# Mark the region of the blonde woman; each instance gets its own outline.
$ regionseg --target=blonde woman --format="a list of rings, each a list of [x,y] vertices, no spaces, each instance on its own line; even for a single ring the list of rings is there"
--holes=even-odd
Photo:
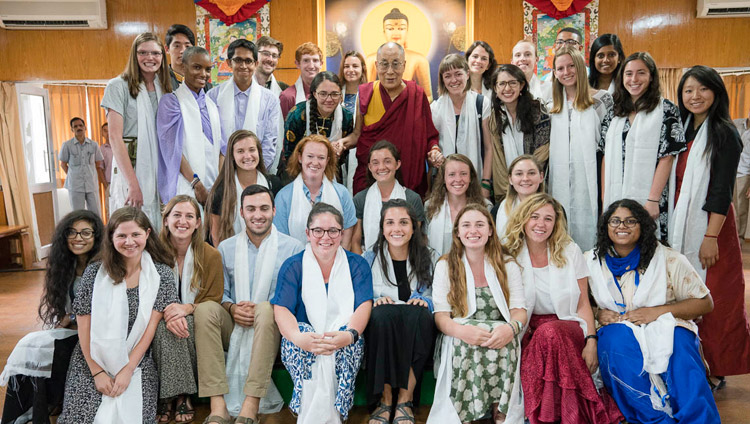
[[[508,173],[508,177],[509,185],[504,200],[493,209],[492,214],[495,219],[495,223],[498,237],[502,240],[505,236],[507,223],[513,211],[528,197],[536,193],[540,193],[545,191],[544,174],[542,166],[538,159],[532,155],[521,155],[511,162]]]

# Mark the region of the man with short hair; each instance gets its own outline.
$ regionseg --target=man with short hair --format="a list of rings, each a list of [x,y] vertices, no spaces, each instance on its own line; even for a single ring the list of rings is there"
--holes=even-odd
[[[535,45],[532,40],[524,39],[517,42],[512,51],[511,64],[519,67],[524,72],[529,88],[530,93],[537,98],[542,97],[541,83],[537,75],[537,68],[538,58]]]
[[[160,100],[157,111],[158,165],[157,179],[162,203],[166,203],[177,194],[185,194],[195,197],[203,206],[217,176],[226,146],[222,143],[220,116],[216,104],[206,95],[204,90],[210,76],[212,67],[208,52],[200,47],[190,47],[183,52],[182,58],[186,73],[183,83],[172,93],[165,94]]]
[[[584,47],[584,41],[582,33],[578,29],[571,27],[564,27],[558,31],[554,45],[554,49],[555,51],[566,45],[577,48],[585,58]],[[537,97],[544,102],[548,109],[552,107],[552,76],[555,71],[552,71],[542,77],[541,92],[541,96]],[[588,68],[585,69],[588,75]]]
[[[273,74],[278,64],[278,62],[283,51],[283,43],[269,36],[264,35],[259,38],[256,43],[258,54],[258,61],[255,69],[254,76],[255,81],[266,88],[270,90],[278,97],[282,91],[289,87],[286,83],[277,80]]]
[[[102,154],[97,144],[86,137],[86,126],[83,118],[75,117],[70,120],[70,127],[75,136],[63,143],[59,155],[62,169],[67,173],[64,187],[68,190],[71,203],[73,210],[86,209],[100,215],[97,178],[107,188],[107,183],[102,169],[103,165]]]
[[[345,143],[344,148],[357,147],[358,166],[354,178],[354,194],[362,190],[367,186],[366,178],[367,162],[370,148],[379,140],[388,140],[398,148],[401,154],[403,185],[424,197],[427,189],[427,180],[425,170],[425,159],[434,167],[442,165],[443,158],[439,144],[439,135],[433,123],[431,109],[423,88],[411,80],[405,81],[403,77],[406,61],[404,48],[399,43],[389,42],[380,46],[377,52],[377,62],[378,81],[360,85],[359,90],[359,107],[360,115],[356,122],[355,134],[359,134],[359,138],[353,137],[354,143]]]
[[[254,82],[253,76],[257,65],[258,56],[255,44],[243,37],[230,43],[227,52],[227,61],[232,71],[232,79],[210,90],[207,96],[217,105],[221,119],[221,125],[223,144],[226,145],[229,138],[235,130],[244,129],[254,132],[261,142],[263,161],[267,170],[271,167],[274,161],[279,140],[279,122],[281,118],[281,112],[279,100],[271,91]]]
[[[102,171],[103,171],[106,182],[104,193],[105,197],[104,206],[105,204],[105,211],[107,211],[109,207],[109,187],[111,183],[113,151],[109,141],[108,124],[105,122],[101,127],[101,134],[103,141],[99,147],[103,157]],[[105,214],[109,217],[109,213]]]
[[[170,64],[169,68],[173,93],[183,81],[185,73],[185,67],[182,58],[183,52],[188,48],[196,45],[195,35],[191,29],[185,25],[179,24],[173,24],[167,31],[165,39],[166,50],[170,57]],[[204,89],[206,92],[213,87],[209,81]]]
[[[286,119],[289,112],[296,104],[307,100],[310,95],[310,84],[313,78],[320,72],[323,55],[321,49],[311,42],[306,42],[299,46],[295,53],[295,65],[300,72],[300,75],[294,85],[290,86],[281,93],[280,97],[280,101],[283,118]]]
[[[218,247],[224,266],[224,295],[221,306],[211,301],[198,304],[194,313],[199,389],[199,397],[210,397],[210,413],[206,423],[225,422],[231,415],[237,416],[238,422],[258,423],[258,413],[278,412],[284,403],[271,380],[271,373],[280,344],[280,336],[269,301],[274,293],[280,267],[286,259],[304,250],[302,243],[276,230],[272,223],[275,212],[274,199],[269,189],[259,185],[250,185],[244,189],[240,197],[240,213],[245,223],[245,231],[222,242]],[[267,410],[260,410],[260,401],[263,397]],[[224,351],[229,351],[225,362]]]

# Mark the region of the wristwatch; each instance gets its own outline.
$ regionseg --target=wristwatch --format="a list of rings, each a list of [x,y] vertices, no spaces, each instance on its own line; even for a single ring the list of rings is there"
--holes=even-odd
[[[353,339],[352,344],[356,343],[359,339],[360,336],[358,331],[357,330],[352,328],[348,328],[347,331],[352,334]]]

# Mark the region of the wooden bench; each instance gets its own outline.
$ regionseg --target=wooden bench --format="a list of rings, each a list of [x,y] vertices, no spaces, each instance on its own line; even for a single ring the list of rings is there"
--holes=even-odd
[[[20,258],[23,269],[27,270],[32,268],[33,264],[32,241],[27,225],[18,225],[14,226],[0,225],[0,240],[8,238],[11,243],[15,243],[15,250],[11,251],[9,255],[12,258]]]

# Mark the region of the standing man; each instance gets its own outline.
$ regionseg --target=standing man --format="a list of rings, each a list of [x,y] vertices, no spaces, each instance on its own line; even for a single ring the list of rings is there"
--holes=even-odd
[[[103,156],[97,144],[91,140],[85,137],[86,127],[84,120],[78,117],[73,117],[70,122],[70,127],[75,136],[63,143],[59,156],[62,168],[67,174],[64,187],[68,190],[73,210],[86,209],[100,215],[97,178],[107,189],[107,183],[103,171]]]
[[[541,98],[542,94],[541,83],[537,75],[537,68],[538,58],[535,45],[533,41],[524,39],[517,42],[512,51],[511,64],[519,67],[524,72],[529,88],[530,93],[537,98]]]
[[[313,78],[320,72],[322,57],[323,57],[321,49],[311,42],[306,42],[299,46],[295,53],[295,65],[300,72],[300,75],[294,85],[290,86],[281,93],[280,97],[280,101],[283,118],[286,119],[289,112],[296,104],[308,100],[310,93],[310,84]]]
[[[99,146],[103,159],[103,166],[102,168],[106,182],[104,193],[105,197],[105,212],[109,207],[109,187],[111,183],[112,171],[112,166],[113,152],[109,140],[108,123],[104,123],[101,127],[101,134],[103,141]],[[109,212],[105,214],[109,217]]]
[[[254,73],[254,78],[259,84],[272,91],[275,96],[279,97],[282,91],[288,88],[288,84],[277,80],[273,74],[278,64],[278,62],[283,51],[283,43],[269,36],[261,36],[256,43],[258,51],[258,63]]]
[[[262,398],[267,409],[262,413],[279,412],[284,402],[271,381],[271,373],[280,343],[280,335],[269,300],[275,292],[279,269],[285,260],[303,250],[304,246],[297,240],[278,231],[272,224],[275,213],[274,199],[268,188],[258,185],[250,185],[243,190],[240,199],[240,213],[246,225],[245,231],[221,242],[218,249],[222,257],[224,272],[224,294],[221,305],[211,301],[200,303],[194,313],[198,365],[199,397],[210,397],[210,413],[206,423],[230,422],[230,415],[237,416],[237,422],[257,423]]]
[[[169,68],[172,85],[172,92],[174,92],[183,81],[185,77],[185,66],[182,59],[183,52],[188,48],[195,46],[195,36],[192,30],[187,26],[180,24],[173,24],[167,31],[165,39],[166,50],[170,57],[170,64]],[[212,88],[212,84],[208,81],[204,89],[206,92]]]
[[[253,77],[257,64],[258,56],[255,44],[243,37],[230,43],[227,52],[227,61],[232,71],[232,79],[210,90],[207,96],[217,105],[221,119],[221,130],[224,147],[233,132],[240,129],[245,129],[254,132],[261,141],[263,159],[266,169],[270,169],[274,161],[277,148],[279,129],[278,124],[281,118],[281,112],[279,100],[271,91],[263,87],[258,83],[253,83]]]
[[[750,239],[750,227],[748,223],[750,220],[750,215],[747,210],[750,209],[750,111],[747,118],[740,118],[733,121],[741,137],[743,148],[737,170],[734,198],[734,203],[737,210],[736,216],[738,232],[740,240],[744,239],[746,240]]]
[[[424,196],[427,189],[427,180],[425,170],[425,160],[429,161],[430,165],[437,167],[443,163],[443,157],[439,144],[439,135],[433,123],[431,110],[424,89],[411,80],[403,81],[403,74],[406,63],[404,48],[399,43],[389,42],[380,46],[377,52],[377,65],[378,81],[360,85],[359,90],[359,105],[360,115],[356,122],[355,133],[360,140],[354,137],[342,146],[347,149],[357,146],[358,167],[354,177],[354,194],[366,188],[366,173],[369,150],[377,141],[388,140],[400,150],[402,164],[400,169],[402,173],[404,186]]]
[[[222,157],[221,123],[217,106],[205,93],[205,86],[210,76],[212,67],[208,52],[200,47],[190,47],[183,52],[182,58],[186,71],[184,81],[175,92],[163,95],[159,103],[157,114],[158,154],[158,183],[160,196],[163,202],[167,202],[177,194],[186,194],[194,197],[204,206],[209,192],[218,174]]]

